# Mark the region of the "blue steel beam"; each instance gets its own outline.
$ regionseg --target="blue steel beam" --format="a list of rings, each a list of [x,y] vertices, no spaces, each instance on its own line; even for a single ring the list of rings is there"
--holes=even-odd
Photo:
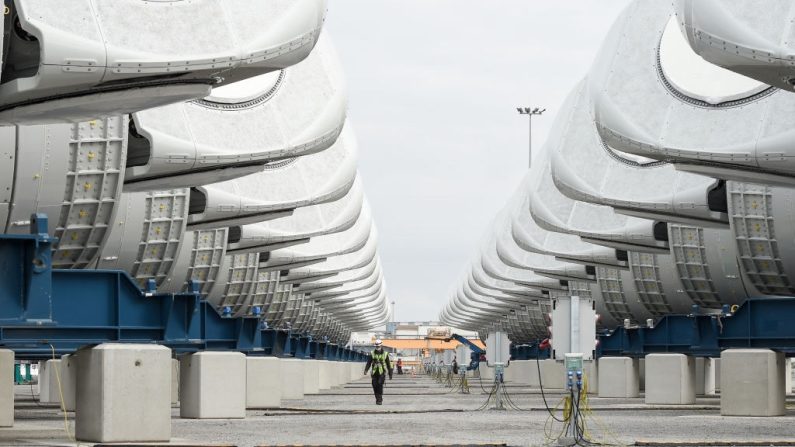
[[[681,353],[696,356],[718,357],[722,350],[733,348],[765,348],[783,352],[788,355],[795,355],[795,327],[792,323],[795,319],[795,297],[761,297],[749,299],[733,312],[726,308],[719,314],[702,314],[696,305],[691,315],[671,315],[663,317],[654,327],[625,328],[621,326],[608,334],[600,335],[596,356],[620,356],[641,357],[651,353]]]
[[[292,343],[303,343],[302,339],[285,331],[268,329],[257,318],[226,318],[218,314],[213,306],[201,299],[197,285],[193,283],[191,292],[171,294],[158,293],[151,282],[144,291],[124,271],[92,270],[52,270],[50,253],[55,239],[46,234],[47,220],[45,215],[34,215],[31,219],[31,235],[0,235],[0,346],[14,350],[18,359],[42,359],[73,352],[83,346],[108,342],[129,343],[155,343],[167,346],[179,353],[207,350],[233,350],[252,355],[290,356],[293,352]]]
[[[549,348],[539,348],[540,342],[532,344],[511,345],[511,360],[521,360],[542,359],[546,359],[550,358],[550,352]]]

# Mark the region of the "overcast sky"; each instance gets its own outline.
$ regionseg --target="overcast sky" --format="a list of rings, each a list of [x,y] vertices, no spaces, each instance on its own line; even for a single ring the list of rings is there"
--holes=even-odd
[[[577,82],[585,75],[605,34],[628,0],[330,0],[326,25],[342,58],[349,89],[349,112],[360,143],[360,170],[379,231],[379,249],[390,298],[395,301],[397,321],[436,319],[460,273],[472,257],[490,221],[518,185],[527,167],[527,121],[514,110],[518,106],[547,107],[547,114],[533,122],[534,145],[542,145],[557,108]]]

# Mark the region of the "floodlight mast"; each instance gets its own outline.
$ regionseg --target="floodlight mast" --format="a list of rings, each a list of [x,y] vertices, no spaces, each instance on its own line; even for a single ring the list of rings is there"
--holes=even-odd
[[[537,107],[533,108],[527,107],[522,108],[517,106],[517,112],[521,115],[528,115],[528,126],[529,131],[528,142],[528,153],[529,157],[528,164],[528,168],[532,168],[532,115],[542,115],[547,109],[541,109]]]

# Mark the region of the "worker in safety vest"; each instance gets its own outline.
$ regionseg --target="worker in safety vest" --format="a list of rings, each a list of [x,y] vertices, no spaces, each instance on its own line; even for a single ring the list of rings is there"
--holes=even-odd
[[[382,405],[383,390],[387,373],[391,381],[392,377],[392,369],[388,355],[383,349],[381,339],[375,340],[375,349],[371,354],[367,361],[364,372],[365,375],[372,368],[371,376],[372,380],[372,385],[377,405]]]

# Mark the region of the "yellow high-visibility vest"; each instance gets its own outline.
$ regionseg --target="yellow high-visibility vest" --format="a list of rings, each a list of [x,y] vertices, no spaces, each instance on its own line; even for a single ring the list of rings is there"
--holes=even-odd
[[[380,353],[376,352],[378,351],[373,351],[371,355],[373,360],[372,371],[372,375],[383,375],[386,370],[386,364],[387,354],[384,350]]]

